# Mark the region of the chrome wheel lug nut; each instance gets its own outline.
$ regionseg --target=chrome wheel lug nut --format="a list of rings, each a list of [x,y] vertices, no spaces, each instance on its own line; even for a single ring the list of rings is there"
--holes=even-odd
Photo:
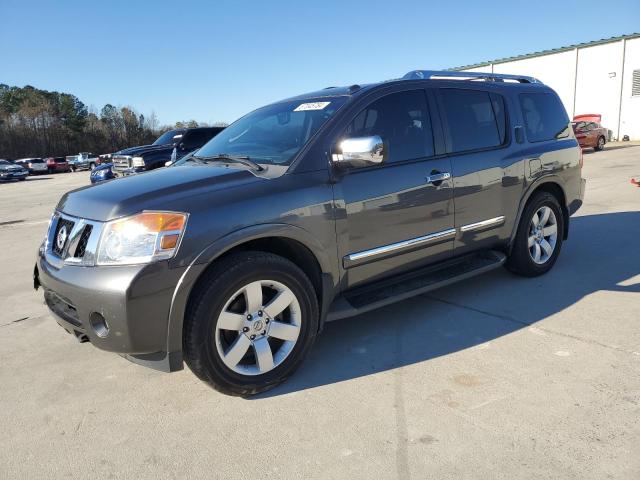
[[[250,338],[252,340],[253,340],[257,337],[255,335],[251,335]]]
[[[266,330],[262,331],[262,334],[263,336],[266,335]]]
[[[248,315],[247,316],[247,320],[252,320],[252,315],[250,314]]]
[[[265,321],[266,324],[269,324],[270,322],[271,321],[267,318]]]
[[[258,316],[261,317],[263,316],[263,313],[261,309],[259,312],[258,310]]]
[[[243,333],[244,331],[245,333],[249,331],[249,328],[248,327],[244,327],[243,329]]]

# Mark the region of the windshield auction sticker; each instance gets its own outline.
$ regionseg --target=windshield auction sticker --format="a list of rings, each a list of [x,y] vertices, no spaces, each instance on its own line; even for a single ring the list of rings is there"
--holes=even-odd
[[[322,110],[332,102],[314,102],[312,103],[304,103],[295,108],[294,111],[301,111],[318,110]]]

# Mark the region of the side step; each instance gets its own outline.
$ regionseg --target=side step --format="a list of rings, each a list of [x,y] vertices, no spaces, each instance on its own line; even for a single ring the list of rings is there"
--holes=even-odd
[[[353,316],[427,292],[481,274],[499,267],[506,261],[506,256],[501,252],[491,250],[476,253],[389,279],[384,280],[368,286],[351,290],[335,300],[327,316],[326,321],[331,321]]]

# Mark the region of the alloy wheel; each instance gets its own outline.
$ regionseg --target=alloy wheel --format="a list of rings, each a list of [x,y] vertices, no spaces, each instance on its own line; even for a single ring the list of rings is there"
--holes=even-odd
[[[552,256],[557,244],[557,222],[556,215],[550,207],[546,206],[541,206],[534,214],[530,222],[529,228],[528,245],[529,252],[532,259],[535,263],[541,265],[547,262]]]
[[[271,280],[260,280],[249,283],[234,293],[225,304],[216,322],[215,341],[219,356],[228,368],[241,375],[260,375],[268,372],[279,366],[289,355],[295,346],[299,336],[302,318],[300,305],[293,291],[284,284]]]

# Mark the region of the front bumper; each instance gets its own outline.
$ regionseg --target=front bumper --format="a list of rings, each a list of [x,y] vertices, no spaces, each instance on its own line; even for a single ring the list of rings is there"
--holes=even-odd
[[[112,171],[115,177],[120,177],[138,174],[143,172],[145,171],[145,167],[133,167],[125,168],[119,167],[121,168],[112,168]]]
[[[28,175],[28,171],[25,171],[21,172],[1,172],[0,175],[0,180],[20,180],[26,178]]]
[[[34,287],[43,286],[46,303],[57,322],[67,331],[82,339],[87,339],[97,348],[118,353],[135,362],[166,371],[178,370],[182,368],[180,352],[171,356],[166,352],[168,323],[173,294],[184,269],[180,268],[171,269],[166,261],[145,265],[123,266],[95,266],[91,267],[72,265],[55,266],[47,260],[47,253],[40,249],[34,273]],[[101,318],[105,320],[107,330],[95,320]]]

